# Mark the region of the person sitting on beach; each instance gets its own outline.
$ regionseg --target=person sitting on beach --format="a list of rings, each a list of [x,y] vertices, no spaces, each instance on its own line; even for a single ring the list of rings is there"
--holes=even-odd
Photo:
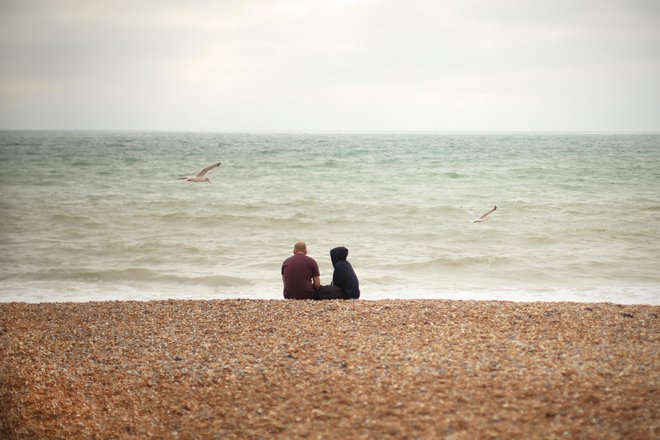
[[[347,299],[358,299],[360,296],[359,281],[352,267],[351,263],[347,261],[348,251],[347,247],[335,247],[330,252],[331,260],[334,268],[332,284],[340,288],[342,292],[342,298]]]
[[[358,299],[360,295],[359,282],[350,262],[347,261],[348,249],[345,247],[335,247],[330,252],[331,260],[334,268],[332,284],[330,285],[321,286],[314,294],[313,299],[318,300],[345,299]]]
[[[285,299],[312,299],[316,290],[320,288],[320,272],[317,262],[312,258],[307,255],[307,245],[303,242],[299,242],[294,245],[293,255],[285,260],[282,265],[281,271],[283,283],[283,294]]]

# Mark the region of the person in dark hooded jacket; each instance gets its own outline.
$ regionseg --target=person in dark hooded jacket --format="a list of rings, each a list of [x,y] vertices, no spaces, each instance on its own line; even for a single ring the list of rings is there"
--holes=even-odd
[[[347,247],[335,247],[330,252],[331,259],[334,269],[332,283],[331,284],[340,288],[344,299],[358,299],[360,296],[359,281],[353,269],[351,264],[347,261],[348,251]]]

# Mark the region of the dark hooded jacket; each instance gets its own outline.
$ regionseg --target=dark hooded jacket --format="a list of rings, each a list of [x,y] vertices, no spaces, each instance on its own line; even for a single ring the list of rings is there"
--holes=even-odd
[[[337,286],[343,291],[343,298],[348,299],[358,299],[360,296],[359,282],[351,264],[347,261],[348,251],[347,247],[335,247],[330,252],[331,259],[334,268],[332,284]]]

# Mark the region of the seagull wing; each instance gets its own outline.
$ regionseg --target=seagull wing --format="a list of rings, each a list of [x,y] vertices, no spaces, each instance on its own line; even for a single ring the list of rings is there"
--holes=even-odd
[[[206,167],[199,172],[195,177],[202,177],[209,171],[221,165],[221,162],[217,162]]]
[[[494,212],[497,208],[497,206],[494,206],[494,208],[480,216],[479,218],[480,220],[484,220],[487,216]]]

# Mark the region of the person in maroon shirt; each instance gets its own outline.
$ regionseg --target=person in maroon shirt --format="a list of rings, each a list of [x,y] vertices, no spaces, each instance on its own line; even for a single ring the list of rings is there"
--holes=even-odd
[[[283,282],[283,294],[285,299],[313,299],[315,289],[320,288],[320,273],[317,262],[312,258],[307,255],[307,248],[305,242],[299,242],[294,245],[293,253],[294,255],[288,258],[283,262],[281,271]]]

